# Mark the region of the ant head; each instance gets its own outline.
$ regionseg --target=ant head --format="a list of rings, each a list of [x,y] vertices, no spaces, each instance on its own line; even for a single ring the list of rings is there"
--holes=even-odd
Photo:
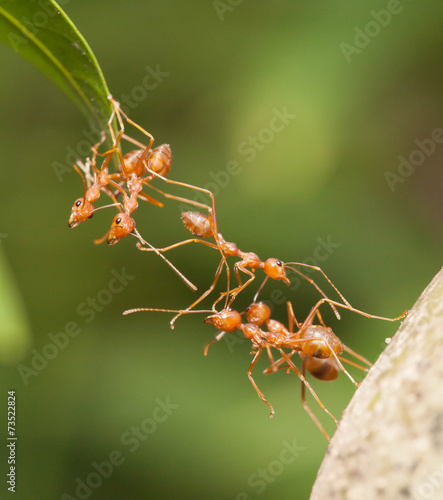
[[[311,325],[304,330],[300,335],[299,338],[305,340],[310,340],[301,344],[303,352],[309,356],[322,359],[332,357],[334,352],[337,356],[345,349],[339,338],[333,333],[332,329],[321,325]]]
[[[271,315],[271,311],[270,307],[263,302],[260,302],[251,304],[245,311],[246,318],[248,322],[259,326],[263,325],[266,321],[270,319]]]
[[[166,176],[170,169],[172,160],[171,157],[171,150],[169,144],[163,144],[154,149],[151,153],[148,159],[148,169],[162,176]]]
[[[241,324],[241,315],[237,311],[230,309],[224,309],[218,313],[207,317],[204,321],[205,323],[209,323],[213,325],[218,329],[225,332],[233,332],[238,329]]]
[[[284,263],[276,258],[270,258],[265,261],[263,269],[266,275],[270,277],[271,279],[284,281],[289,287],[290,282],[287,277]]]
[[[68,223],[69,228],[73,228],[77,226],[82,222],[87,219],[93,216],[94,209],[93,205],[89,201],[84,198],[80,198],[75,201],[71,210],[71,214]]]
[[[116,214],[112,222],[111,228],[107,237],[107,242],[109,245],[113,245],[117,243],[120,239],[128,235],[134,230],[135,226],[135,221],[130,216],[123,212]]]

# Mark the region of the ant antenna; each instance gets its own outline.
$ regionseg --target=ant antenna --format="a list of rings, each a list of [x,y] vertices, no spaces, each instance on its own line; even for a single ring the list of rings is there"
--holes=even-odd
[[[111,230],[110,228],[105,234],[103,237],[94,240],[94,244],[99,245],[105,241],[105,240],[108,236]]]
[[[78,168],[82,171],[84,176],[85,176],[87,185],[89,187],[93,182],[93,177],[90,172],[91,168],[91,160],[88,156],[88,158],[86,158],[85,163],[84,163],[78,159],[76,160],[76,164]]]
[[[73,167],[75,170],[80,176],[82,180],[83,188],[83,199],[86,200],[86,184],[85,177],[79,167],[75,164],[74,163]]]
[[[170,262],[160,251],[145,240],[143,238],[136,228],[135,228],[132,234],[140,240],[144,244],[150,248],[167,263],[182,280],[191,290],[196,291],[197,287],[189,280]]]
[[[287,264],[300,266],[309,268],[320,272],[336,292],[340,297],[345,304],[349,307],[351,307],[350,303],[349,303],[338,289],[328,277],[320,267],[298,262],[288,262]],[[294,268],[289,268],[297,272]]]
[[[116,206],[120,206],[122,205],[118,202],[115,203],[103,206],[98,207],[94,209],[94,214],[97,211],[102,209],[111,207]]]
[[[124,315],[133,314],[131,313],[138,312],[146,311],[155,312],[167,312],[176,313],[185,312],[190,314],[199,313],[214,313],[214,310],[193,310],[189,311],[183,310],[163,309],[155,308],[135,308],[133,309],[127,310],[122,313]]]

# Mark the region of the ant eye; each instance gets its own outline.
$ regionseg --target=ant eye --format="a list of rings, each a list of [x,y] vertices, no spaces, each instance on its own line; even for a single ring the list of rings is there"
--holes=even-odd
[[[117,224],[121,224],[119,223],[123,220],[122,219],[121,217],[118,217],[115,222]]]
[[[82,203],[82,202],[81,200],[77,200],[75,204],[76,207],[80,207]]]
[[[276,264],[281,267],[283,266],[283,262],[279,260],[277,260]]]
[[[87,218],[91,219],[92,218],[94,214],[93,213]]]

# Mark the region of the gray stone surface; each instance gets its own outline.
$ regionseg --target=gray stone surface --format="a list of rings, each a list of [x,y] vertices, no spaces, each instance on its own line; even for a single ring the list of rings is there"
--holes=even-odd
[[[356,393],[348,407],[333,438],[312,490],[311,500],[420,499],[443,499],[443,269],[437,275],[423,293]]]

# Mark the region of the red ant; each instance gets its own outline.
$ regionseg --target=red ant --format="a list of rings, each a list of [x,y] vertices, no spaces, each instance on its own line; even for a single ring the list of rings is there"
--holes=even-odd
[[[306,386],[320,406],[334,421],[338,426],[338,421],[327,409],[320,400],[306,378],[294,364],[290,358],[283,349],[283,347],[289,347],[285,344],[289,341],[284,335],[265,331],[255,324],[251,323],[241,323],[241,314],[234,310],[228,309],[207,317],[204,321],[212,324],[223,333],[232,332],[239,328],[247,338],[251,340],[253,348],[251,353],[254,357],[250,365],[247,373],[250,381],[260,398],[270,409],[270,417],[272,418],[275,412],[272,406],[258,387],[252,375],[252,371],[260,356],[264,347],[269,351],[271,346],[278,349],[286,362]],[[329,441],[329,436],[314,415],[309,411],[312,418],[321,431]],[[219,334],[216,338],[218,341],[223,336]],[[208,345],[204,351],[207,353]],[[292,350],[295,345],[291,345]]]
[[[205,356],[210,344],[221,339],[225,333],[240,329],[246,337],[252,341],[254,358],[248,370],[248,376],[258,395],[270,408],[272,417],[274,413],[274,409],[259,389],[251,375],[252,370],[261,354],[263,347],[267,349],[271,365],[264,373],[271,373],[283,368],[294,371],[302,382],[302,403],[304,408],[325,437],[329,440],[328,435],[308,405],[305,398],[305,388],[309,390],[323,410],[338,424],[337,420],[323,405],[305,377],[306,370],[313,376],[322,380],[334,380],[338,375],[339,371],[343,371],[357,387],[358,384],[344,367],[342,361],[366,371],[367,369],[355,363],[340,356],[343,351],[353,355],[360,360],[371,366],[369,362],[342,343],[330,328],[326,327],[318,310],[323,303],[327,303],[350,310],[356,313],[367,317],[394,321],[402,318],[406,313],[397,318],[386,318],[373,315],[360,311],[350,306],[323,298],[316,304],[302,324],[298,323],[293,313],[292,305],[288,302],[289,330],[280,322],[270,319],[271,313],[270,309],[265,303],[254,303],[246,311],[246,318],[249,323],[241,323],[241,314],[231,309],[225,310],[206,318],[205,322],[212,324],[221,331],[205,348]],[[299,352],[302,358],[302,372],[297,368],[290,358],[295,352]],[[271,346],[276,349],[283,355],[280,360],[274,361],[270,350]],[[314,325],[313,322],[316,315],[320,318],[322,325]],[[292,324],[294,320],[298,328],[297,332],[292,332]],[[268,331],[261,330],[262,324],[266,324]],[[286,353],[283,349],[291,349],[291,353]],[[279,366],[284,362],[288,364],[284,367]]]
[[[89,218],[91,218],[96,210],[92,203],[98,200],[102,189],[106,188],[112,178],[118,178],[121,174],[109,174],[108,170],[108,166],[114,151],[112,150],[105,153],[106,157],[100,170],[98,170],[96,166],[97,148],[105,141],[105,134],[102,135],[101,141],[91,148],[93,152],[92,160],[89,165],[91,166],[94,174],[94,182],[86,190],[85,177],[76,165],[73,167],[82,178],[84,196],[75,201],[71,210],[68,226],[71,228],[77,227],[82,222]],[[116,201],[111,192],[110,196],[115,203]]]

